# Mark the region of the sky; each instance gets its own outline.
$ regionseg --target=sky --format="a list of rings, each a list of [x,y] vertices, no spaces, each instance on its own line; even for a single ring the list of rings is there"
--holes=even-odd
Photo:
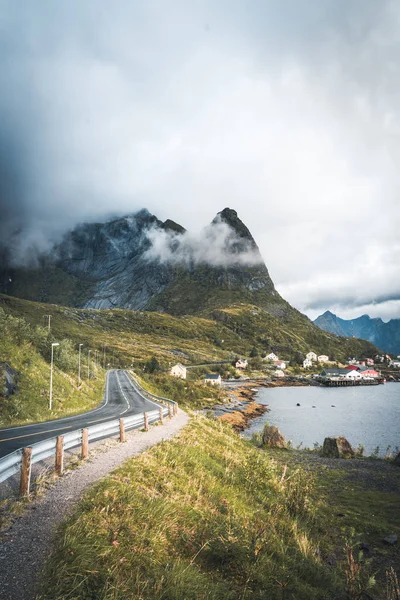
[[[386,320],[400,317],[400,3],[389,0],[140,0],[71,0],[65,2],[50,0],[0,0],[0,240],[11,244],[20,260],[34,247],[45,248],[64,231],[83,221],[98,221],[146,208],[162,220],[170,218],[196,234],[225,207],[233,208],[252,232],[278,291],[289,302],[312,318],[328,309],[346,319],[366,314]]]

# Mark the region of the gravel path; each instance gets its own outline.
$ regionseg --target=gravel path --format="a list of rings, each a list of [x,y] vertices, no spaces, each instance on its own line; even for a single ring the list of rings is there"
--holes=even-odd
[[[188,415],[179,409],[178,415],[171,420],[165,420],[164,425],[152,426],[148,432],[133,431],[127,435],[127,443],[116,444],[106,452],[99,452],[98,447],[92,460],[82,463],[78,469],[66,472],[50,489],[44,498],[36,500],[29,504],[24,513],[0,538],[0,600],[34,600],[41,571],[51,551],[53,537],[57,527],[72,510],[87,488],[105,476],[127,459],[162,441],[172,438],[189,420]]]

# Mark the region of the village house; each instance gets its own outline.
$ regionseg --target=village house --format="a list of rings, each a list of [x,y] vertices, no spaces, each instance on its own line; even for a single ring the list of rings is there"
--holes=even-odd
[[[363,378],[361,374],[358,370],[350,369],[346,369],[347,373],[344,375],[342,375],[343,378],[347,380],[359,380]]]
[[[275,377],[279,377],[280,378],[285,377],[285,373],[282,370],[278,369],[277,369],[274,374]]]
[[[276,360],[275,362],[274,360],[274,364],[277,369],[281,369],[282,370],[286,368],[286,364],[285,362],[280,360]]]
[[[317,356],[315,352],[309,351],[311,352],[308,352],[305,358],[310,360],[313,361],[317,361]]]
[[[185,379],[187,374],[186,367],[179,363],[170,368],[169,375],[180,378]]]
[[[391,360],[391,363],[390,361],[389,366],[396,368],[400,368],[400,361],[398,360]]]
[[[312,367],[312,361],[310,359],[306,358],[303,362],[303,368],[307,369],[308,368]]]
[[[238,359],[235,364],[235,367],[238,369],[246,369],[248,365],[248,363],[246,359]]]
[[[359,371],[363,379],[368,378],[378,378],[380,377],[380,373],[374,369],[370,367],[361,367]]]
[[[269,353],[271,354],[266,355],[264,359],[265,360],[275,361],[279,360],[277,355],[273,353]]]
[[[353,372],[345,368],[332,367],[334,368],[326,368],[321,371],[320,375],[321,377],[334,378],[343,377],[347,376],[348,373]]]
[[[210,385],[222,385],[222,380],[220,375],[218,374],[207,374],[204,379],[204,383]]]
[[[326,355],[319,355],[317,358],[318,362],[322,363],[326,363],[329,362],[329,357]]]

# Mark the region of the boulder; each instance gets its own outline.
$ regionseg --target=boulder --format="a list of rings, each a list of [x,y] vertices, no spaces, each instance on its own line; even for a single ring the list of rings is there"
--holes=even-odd
[[[263,431],[262,441],[263,445],[270,447],[283,448],[287,448],[287,443],[285,438],[278,428],[276,426],[272,426],[266,425]]]
[[[341,458],[354,457],[355,453],[348,440],[344,437],[338,436],[340,437],[329,437],[325,438],[322,450],[322,456],[326,457],[337,458]]]
[[[393,545],[397,544],[398,540],[398,536],[395,534],[391,534],[383,538],[383,542],[384,542],[389,545]]]
[[[17,382],[18,378],[18,374],[16,370],[11,367],[8,363],[0,362],[0,396],[8,398],[14,393],[18,390]]]

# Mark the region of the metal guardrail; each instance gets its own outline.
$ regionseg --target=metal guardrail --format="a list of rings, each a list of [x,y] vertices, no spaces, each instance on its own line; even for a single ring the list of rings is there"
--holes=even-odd
[[[21,468],[22,461],[23,449],[21,448],[11,453],[0,459],[0,483],[6,480],[19,472]],[[118,418],[96,425],[87,428],[88,432],[88,443],[98,440],[120,434],[120,419]],[[34,464],[56,454],[56,442],[57,438],[53,437],[30,445],[32,451],[31,462]],[[177,405],[177,403],[169,399],[156,396],[143,388],[130,373],[129,376],[132,380],[132,384],[142,396],[167,406],[161,407],[163,417],[167,417],[170,413],[168,405]],[[82,428],[63,434],[64,440],[63,448],[66,450],[82,445]],[[129,416],[124,419],[124,424],[125,430],[137,429],[145,426],[145,422],[144,413]],[[146,412],[149,424],[160,420],[160,409]]]
[[[177,405],[177,402],[174,401],[170,399],[158,396],[150,392],[141,386],[135,377],[131,372],[128,372],[129,377],[131,378],[134,383],[134,387],[141,391],[145,398],[166,404],[169,405]]]

